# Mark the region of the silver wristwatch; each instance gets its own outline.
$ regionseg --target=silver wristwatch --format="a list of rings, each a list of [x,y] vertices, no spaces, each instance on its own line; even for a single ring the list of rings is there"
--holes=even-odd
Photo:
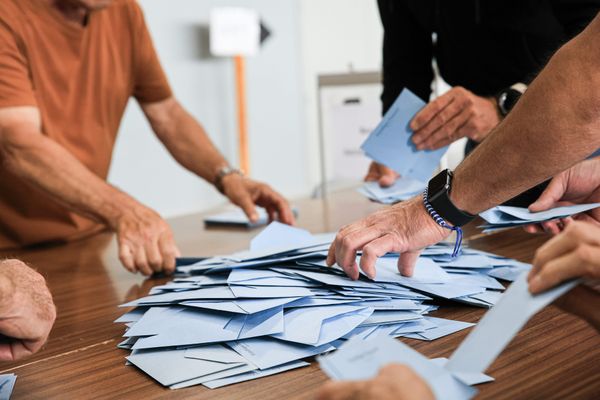
[[[224,177],[233,174],[237,174],[241,176],[244,176],[243,172],[240,169],[234,168],[230,166],[227,166],[220,168],[217,173],[214,180],[214,186],[223,194],[224,190],[222,183]]]

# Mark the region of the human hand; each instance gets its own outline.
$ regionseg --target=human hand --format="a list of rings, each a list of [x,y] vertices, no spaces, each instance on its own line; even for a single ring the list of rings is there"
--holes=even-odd
[[[554,207],[568,205],[600,202],[600,158],[595,158],[581,162],[554,177],[544,191],[536,201],[529,206],[529,210],[533,212],[543,211]],[[600,207],[588,212],[577,215],[571,218],[549,221],[539,224],[529,225],[523,228],[530,233],[534,233],[545,231],[554,234],[558,234],[572,219],[592,222],[600,225]]]
[[[388,187],[392,185],[400,175],[393,170],[381,164],[375,162],[371,162],[367,174],[363,180],[367,182],[372,181],[377,181],[381,187]]]
[[[356,262],[356,253],[361,249],[360,267],[368,277],[374,278],[376,274],[375,265],[376,259],[389,252],[399,252],[398,271],[406,276],[412,276],[415,263],[422,248],[440,241],[449,235],[450,231],[441,227],[430,217],[425,208],[420,197],[416,197],[412,199],[378,211],[363,219],[341,228],[330,248],[327,259],[327,265],[331,266],[335,263],[342,267],[349,277],[356,280],[359,276],[359,267]]]
[[[237,174],[230,174],[223,177],[222,181],[223,194],[234,204],[240,207],[252,222],[256,222],[259,217],[257,212],[255,206],[259,206],[265,208],[271,221],[277,220],[283,223],[291,225],[295,224],[295,219],[290,207],[286,199],[267,185],[250,179]]]
[[[600,277],[600,227],[591,223],[578,221],[570,223],[563,232],[550,240],[536,251],[532,269],[528,277],[530,293],[535,294],[551,288],[567,280],[575,278],[589,278],[596,279]],[[600,331],[600,295],[598,291],[582,284],[569,291],[554,302],[560,308],[585,320],[597,330]]]
[[[317,400],[343,400],[347,399],[358,400],[433,400],[434,394],[424,380],[410,368],[406,365],[394,364],[388,364],[381,369],[376,377],[368,380],[360,381],[333,381],[329,382],[322,387],[317,396]]]
[[[133,203],[110,225],[117,234],[117,240],[119,248],[119,259],[126,269],[134,273],[138,271],[147,276],[161,272],[169,274],[173,273],[176,265],[175,258],[180,256],[180,252],[175,243],[172,232],[168,224],[154,211],[138,203]]]
[[[418,112],[410,123],[410,127],[414,132],[412,139],[418,150],[432,150],[441,148],[463,137],[467,137],[477,142],[481,142],[488,134],[501,120],[497,107],[495,99],[477,96],[463,87],[455,87],[431,102]]]
[[[56,317],[56,310],[49,290],[43,277],[19,260],[1,260],[0,265],[0,335],[4,336],[0,340],[0,361],[13,361],[32,354],[41,348],[47,339]]]
[[[536,252],[533,262],[533,266],[528,276],[529,289],[532,294],[537,294],[553,287],[565,281],[575,278],[591,278],[596,279],[600,278],[600,226],[588,222],[574,221],[568,225],[564,231],[541,246]]]

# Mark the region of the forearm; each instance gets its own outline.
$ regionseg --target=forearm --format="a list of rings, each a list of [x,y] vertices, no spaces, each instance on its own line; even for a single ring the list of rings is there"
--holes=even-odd
[[[169,99],[161,104],[143,106],[144,109],[157,136],[180,165],[209,182],[214,183],[219,169],[229,164],[212,143],[203,127],[174,99]]]
[[[116,227],[117,222],[121,215],[137,203],[134,199],[109,184],[91,172],[64,148],[52,140],[40,134],[17,140],[3,145],[3,154],[5,167],[31,185],[42,190],[70,209],[104,223],[112,228]]]
[[[600,57],[597,47],[600,20],[596,19],[585,32],[558,51],[511,112],[490,135],[456,170],[452,193],[452,199],[459,207],[472,213],[477,213],[503,202],[523,191],[566,169],[587,156],[600,146]]]

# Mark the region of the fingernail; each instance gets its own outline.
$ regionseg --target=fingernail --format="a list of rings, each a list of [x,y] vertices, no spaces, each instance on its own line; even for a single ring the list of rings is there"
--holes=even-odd
[[[531,293],[535,293],[538,291],[542,284],[542,280],[539,275],[534,277],[529,281],[529,290]]]

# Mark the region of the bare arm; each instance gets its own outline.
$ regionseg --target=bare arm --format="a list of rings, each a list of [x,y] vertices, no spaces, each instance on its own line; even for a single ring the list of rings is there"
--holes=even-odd
[[[184,109],[176,99],[172,97],[163,101],[141,105],[143,110],[156,134],[172,155],[182,166],[213,184],[220,169],[228,164],[226,160],[214,146],[203,127]],[[254,204],[265,207],[271,219],[278,219],[285,223],[290,224],[294,222],[294,217],[286,200],[279,194],[265,184],[233,174],[224,177],[222,181],[223,194],[229,198],[231,202],[241,207],[251,220],[258,219]]]
[[[6,168],[30,184],[46,192],[70,209],[104,223],[118,234],[120,260],[131,271],[139,270],[146,274],[165,269],[170,270],[174,269],[174,257],[178,252],[173,243],[170,230],[164,221],[153,211],[145,207],[128,195],[107,183],[90,171],[61,145],[42,134],[39,110],[33,107],[16,107],[0,109],[0,150]]]
[[[6,168],[31,184],[51,195],[71,209],[111,226],[115,226],[116,222],[123,211],[122,206],[133,200],[129,196],[108,184],[90,171],[62,146],[41,133],[39,109],[32,107],[15,107],[0,109],[0,150],[3,156]]]
[[[508,116],[489,136],[456,170],[451,196],[457,206],[474,214],[498,204],[564,170],[591,154],[600,146],[600,50],[600,16],[597,16],[587,29],[558,51]],[[444,239],[450,232],[437,225],[427,213],[419,196],[411,200],[380,211],[340,230],[329,251],[328,264],[338,263],[352,277],[358,277],[358,266],[355,260],[356,251],[363,249],[359,267],[370,276],[375,275],[375,260],[388,252],[400,252],[398,268],[405,275],[411,275],[420,249]]]
[[[456,169],[452,198],[459,207],[476,214],[500,203],[566,169],[593,153],[600,145],[600,21],[600,17],[596,17],[587,29],[557,52],[507,117],[477,149]]]
[[[141,105],[143,111],[147,117],[155,133],[171,154],[183,167],[213,184],[220,168],[229,165],[225,159],[214,146],[203,127],[177,102],[175,98],[170,98],[160,102]]]

